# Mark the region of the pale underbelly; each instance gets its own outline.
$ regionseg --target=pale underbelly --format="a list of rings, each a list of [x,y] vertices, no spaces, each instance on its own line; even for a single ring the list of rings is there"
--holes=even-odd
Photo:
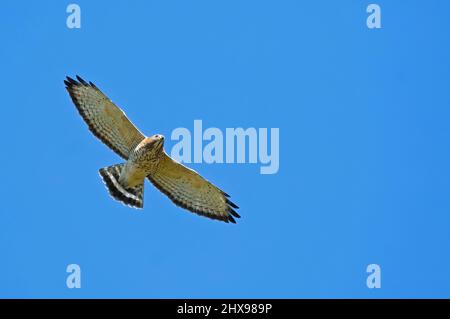
[[[119,179],[119,183],[125,187],[130,188],[130,187],[134,187],[143,183],[145,178],[152,172],[151,168],[147,168],[143,169],[139,167],[139,166],[129,162],[127,162],[124,167]]]

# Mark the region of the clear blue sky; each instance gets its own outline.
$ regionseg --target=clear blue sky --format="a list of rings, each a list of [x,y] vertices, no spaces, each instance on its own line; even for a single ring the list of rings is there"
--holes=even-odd
[[[449,1],[376,1],[382,8],[382,30],[369,30],[366,26],[368,1],[189,1],[76,1],[81,7],[81,30],[66,28],[66,7],[70,1],[2,2],[0,6],[0,38],[2,166],[0,220],[0,297],[289,297],[450,297],[450,5]],[[189,165],[232,195],[242,217],[235,226],[209,220],[179,209],[149,184],[145,187],[145,210],[135,211],[109,198],[97,172],[99,168],[120,162],[119,158],[91,135],[70,100],[63,83],[64,76],[77,74],[95,83],[119,105],[145,134],[161,133],[168,137],[175,127],[192,128],[194,119],[202,119],[204,127],[280,127],[280,168],[277,175],[260,175],[259,165],[195,164]],[[82,268],[82,289],[66,288],[66,265],[76,263]],[[382,289],[366,288],[367,264],[378,263],[382,270]],[[166,150],[176,143],[166,138]]]

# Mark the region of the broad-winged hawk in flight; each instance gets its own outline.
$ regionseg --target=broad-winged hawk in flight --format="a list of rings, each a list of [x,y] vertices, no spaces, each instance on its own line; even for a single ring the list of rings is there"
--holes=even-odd
[[[144,182],[146,178],[177,205],[190,211],[214,219],[235,223],[234,217],[240,217],[233,208],[239,208],[230,201],[227,194],[192,170],[170,158],[163,149],[164,139],[162,135],[155,135],[147,137],[140,132],[126,116],[124,112],[117,106],[91,82],[88,83],[78,76],[76,81],[69,77],[64,81],[66,88],[79,112],[93,134],[125,160],[127,162],[99,169],[99,172],[111,196],[115,199],[127,205],[137,208],[143,208],[143,200]]]

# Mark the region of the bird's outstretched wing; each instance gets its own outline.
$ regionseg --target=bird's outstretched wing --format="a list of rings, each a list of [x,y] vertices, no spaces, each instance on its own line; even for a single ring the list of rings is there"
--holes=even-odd
[[[147,177],[157,188],[171,199],[175,204],[192,212],[214,219],[235,223],[233,216],[237,218],[241,217],[232,208],[239,208],[227,198],[230,196],[218,188],[202,177],[196,172],[173,160],[165,153],[162,158],[155,173]]]
[[[70,95],[80,114],[93,134],[124,159],[128,159],[130,153],[145,137],[133,124],[126,116],[124,112],[118,107],[91,82],[88,83],[78,76],[77,81],[69,77],[64,81],[66,88]]]

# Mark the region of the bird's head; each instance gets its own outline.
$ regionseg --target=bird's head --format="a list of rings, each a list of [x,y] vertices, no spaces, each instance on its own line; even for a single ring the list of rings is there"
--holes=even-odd
[[[146,145],[147,147],[152,149],[154,152],[158,153],[162,151],[164,144],[164,136],[159,134],[157,134],[147,138]]]

